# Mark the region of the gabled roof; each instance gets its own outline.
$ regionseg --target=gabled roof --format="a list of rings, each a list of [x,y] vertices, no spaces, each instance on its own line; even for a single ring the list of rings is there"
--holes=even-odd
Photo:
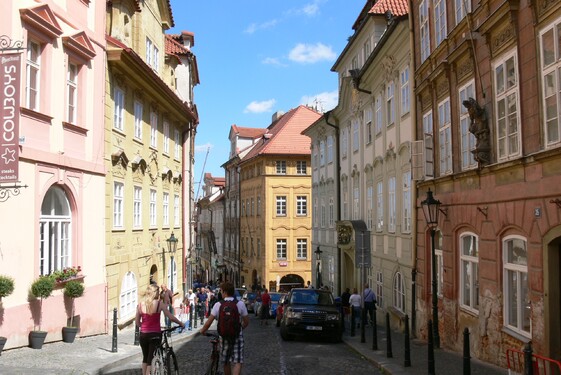
[[[378,0],[367,13],[370,14],[385,15],[387,11],[391,12],[392,16],[397,17],[403,16],[408,14],[408,4],[407,0]]]
[[[190,52],[190,50],[182,44],[176,40],[175,36],[173,35],[166,34],[165,37],[165,49],[167,54],[178,55],[188,55]]]
[[[231,133],[233,133],[243,138],[249,138],[254,139],[260,137],[264,134],[266,133],[267,129],[265,128],[257,128],[241,127],[234,124],[234,125],[231,126]]]
[[[267,154],[272,155],[308,155],[311,153],[310,148],[310,138],[301,134],[304,129],[321,117],[321,114],[306,106],[301,105],[285,113],[279,120],[272,124],[267,128],[268,132],[264,134],[262,140],[258,141],[248,154],[243,158],[242,162],[258,156]]]

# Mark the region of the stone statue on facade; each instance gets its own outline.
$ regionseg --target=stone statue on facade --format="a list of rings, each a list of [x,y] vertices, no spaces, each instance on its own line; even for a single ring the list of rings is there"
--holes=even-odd
[[[475,136],[476,140],[475,149],[471,151],[480,168],[490,163],[490,154],[491,148],[490,137],[490,133],[487,116],[484,108],[479,105],[476,100],[470,97],[469,99],[462,102],[463,106],[467,108],[470,120],[469,132]]]

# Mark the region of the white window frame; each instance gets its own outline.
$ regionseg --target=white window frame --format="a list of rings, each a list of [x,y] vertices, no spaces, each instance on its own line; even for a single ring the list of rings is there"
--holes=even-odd
[[[388,232],[395,233],[396,229],[396,176],[391,176],[388,180]]]
[[[411,187],[412,178],[411,171],[407,171],[403,173],[402,208],[402,233],[411,233],[412,213]]]
[[[280,160],[276,161],[276,174],[279,175],[285,175],[287,174],[286,161],[284,160]]]
[[[420,44],[421,64],[427,59],[430,54],[431,47],[430,46],[430,30],[429,26],[428,5],[429,0],[422,0],[419,5],[419,12]]]
[[[150,147],[153,148],[157,148],[158,130],[158,115],[156,111],[151,111],[150,120],[150,126],[151,130],[150,137]]]
[[[334,158],[333,143],[333,138],[331,135],[327,137],[327,161],[328,163],[332,163]]]
[[[367,188],[367,218],[366,222],[368,230],[372,230],[373,222],[374,209],[373,202],[373,187],[374,186],[370,185]]]
[[[334,219],[335,215],[334,211],[335,207],[334,206],[334,198],[331,197],[329,201],[329,227],[332,228],[334,227],[335,220]]]
[[[382,97],[380,94],[376,96],[375,101],[375,131],[376,135],[381,134],[382,130],[383,119],[382,104]]]
[[[124,116],[125,96],[124,92],[120,87],[115,87],[114,92],[114,128],[120,131],[124,131]]]
[[[149,223],[152,228],[156,227],[157,223],[157,193],[155,189],[150,189],[149,212]]]
[[[438,105],[439,140],[440,176],[441,176],[453,173],[452,156],[451,120],[450,103],[450,98],[448,97],[442,101]]]
[[[343,158],[347,157],[348,145],[348,127],[344,127],[341,131],[341,155]]]
[[[395,99],[394,101],[395,93],[395,86],[394,81],[390,81],[386,87],[386,111],[387,125],[388,127],[394,124],[396,116],[395,113]]]
[[[360,147],[360,133],[359,122],[357,119],[353,119],[352,122],[353,140],[352,144],[353,150],[353,152],[358,152],[358,151]]]
[[[170,129],[169,122],[165,120],[164,119],[163,126],[163,153],[165,154],[169,154],[170,146]]]
[[[73,124],[77,124],[78,108],[78,85],[79,75],[80,69],[78,65],[69,61],[68,65],[67,76],[67,112],[66,116],[67,122]]]
[[[425,171],[425,178],[430,179],[434,178],[434,146],[433,135],[434,131],[433,124],[433,113],[431,109],[423,114],[422,123],[423,121],[424,141]]]
[[[396,272],[394,276],[393,285],[393,307],[399,311],[405,312],[406,303],[405,296],[406,298],[405,289],[405,281],[403,276],[401,272]]]
[[[283,217],[287,216],[287,197],[285,196],[276,196],[276,216],[278,217],[282,216]]]
[[[276,239],[276,259],[279,260],[287,260],[287,240],[285,239]]]
[[[377,217],[376,226],[376,231],[379,232],[383,231],[384,220],[383,187],[383,183],[384,182],[381,181],[377,182],[377,186],[376,191],[377,191],[376,212]]]
[[[494,92],[496,130],[497,140],[497,157],[499,161],[504,161],[519,157],[521,153],[521,142],[519,88],[517,54],[515,50],[494,61],[493,68]],[[513,81],[509,82],[507,70],[509,60],[512,61]],[[508,106],[507,102],[516,105],[515,110],[506,112]],[[516,121],[515,127],[507,124],[508,118]],[[505,108],[503,113],[500,108]]]
[[[181,134],[179,130],[178,129],[174,129],[174,156],[175,160],[180,160],[181,158],[181,146],[182,148],[181,141]]]
[[[175,291],[179,290],[178,289],[177,268],[177,263],[175,258],[171,259],[170,257],[169,265],[167,273],[167,285],[168,285]]]
[[[475,150],[476,142],[475,136],[469,131],[471,120],[467,109],[462,103],[470,98],[475,98],[475,80],[471,80],[459,88],[459,96],[458,94],[459,102],[459,118],[461,141],[461,169],[464,170],[472,169],[477,167],[477,163],[474,156],[473,151]]]
[[[296,215],[299,216],[307,216],[308,212],[307,206],[307,196],[303,195],[300,195],[296,197]]]
[[[531,337],[531,315],[529,298],[528,269],[528,262],[527,239],[520,236],[507,236],[502,240],[503,256],[503,284],[504,306],[503,310],[504,316],[504,325],[509,329],[519,334],[529,338]],[[509,251],[516,245],[522,245],[523,254],[518,257],[520,261],[514,262],[510,261],[509,256]],[[527,312],[527,327],[524,327],[524,312]],[[508,280],[514,279],[515,285],[510,285]],[[511,311],[510,303],[514,304],[514,309]]]
[[[138,290],[137,285],[136,278],[133,272],[129,271],[123,277],[121,285],[119,300],[120,309],[119,310],[119,314],[121,321],[135,316],[136,310],[138,303]]]
[[[146,61],[147,65],[152,66],[152,48],[153,44],[150,38],[146,37],[146,52],[145,57],[146,55]]]
[[[400,73],[400,81],[401,91],[400,89],[401,102],[400,115],[403,115],[410,112],[410,94],[409,71],[409,66],[406,66]]]
[[[326,214],[325,199],[323,198],[321,198],[320,213],[320,223],[319,223],[321,228],[325,228],[326,226]]]
[[[471,12],[471,0],[455,0],[455,16],[456,24],[458,24],[464,19],[467,14]]]
[[[543,83],[542,88],[542,92],[543,102],[542,107],[544,122],[545,148],[558,147],[561,142],[561,46],[556,41],[560,40],[561,36],[561,18],[560,17],[540,31],[540,38],[541,74]]]
[[[307,162],[305,161],[296,161],[296,170],[298,175],[306,175],[307,173]]]
[[[435,43],[437,47],[440,43],[447,37],[447,28],[446,5],[446,0],[434,0],[434,14],[435,22],[434,20],[435,34]]]
[[[476,314],[479,312],[479,254],[478,250],[479,244],[479,237],[473,233],[466,232],[461,234],[459,239],[460,259],[460,307]]]
[[[371,144],[373,136],[372,133],[372,118],[373,114],[372,109],[370,106],[368,108],[364,110],[364,119],[366,135],[366,145]]]
[[[113,228],[118,229],[123,229],[124,205],[124,183],[115,181],[113,191],[113,198],[114,202],[113,207]]]
[[[174,226],[175,228],[179,227],[180,223],[180,216],[181,212],[180,207],[180,196],[177,194],[175,194],[174,197]]]
[[[296,250],[297,248],[296,259],[299,260],[307,260],[308,248],[308,240],[304,238],[298,238],[296,241]]]
[[[378,271],[377,273],[376,271],[376,304],[378,308],[384,308],[384,286],[383,275],[382,271]]]
[[[27,44],[26,63],[26,107],[31,110],[38,111],[40,110],[40,101],[41,63],[42,45],[34,40],[29,40]]]
[[[163,196],[162,206],[163,212],[163,225],[165,226],[169,226],[169,216],[170,218],[169,212],[170,208],[169,203],[169,193],[164,191]]]
[[[437,294],[438,298],[443,298],[443,239],[442,232],[437,228],[435,235],[435,259],[436,263],[437,285]],[[431,266],[432,268],[432,263]]]
[[[138,186],[134,186],[133,189],[133,227],[136,228],[141,228],[142,226],[142,187]]]
[[[142,140],[143,130],[143,105],[141,101],[135,100],[134,105],[134,135],[135,139],[140,140]]]

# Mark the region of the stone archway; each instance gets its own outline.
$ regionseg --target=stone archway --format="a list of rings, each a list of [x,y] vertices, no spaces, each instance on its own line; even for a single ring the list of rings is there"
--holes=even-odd
[[[304,287],[304,280],[301,276],[294,274],[289,274],[282,277],[278,286],[278,290],[281,291],[288,291],[293,288],[298,287]]]
[[[561,276],[558,271],[561,267],[561,226],[553,229],[543,237],[544,255],[544,266],[543,273],[545,290],[544,291],[544,309],[543,313],[545,326],[549,328],[544,331],[545,338],[544,343],[547,347],[546,352],[548,357],[557,359],[561,357]],[[540,315],[540,311],[533,311],[533,314]],[[537,319],[534,315],[533,319]]]
[[[159,285],[158,276],[158,268],[156,265],[152,265],[150,269],[149,278],[149,282],[150,284]]]

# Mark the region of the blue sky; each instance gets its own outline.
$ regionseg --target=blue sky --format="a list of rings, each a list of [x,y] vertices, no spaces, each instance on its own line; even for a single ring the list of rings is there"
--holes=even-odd
[[[229,145],[228,136],[231,125],[265,128],[270,124],[272,114],[278,111],[287,111],[301,104],[318,105],[325,111],[337,105],[337,74],[331,71],[331,67],[346,45],[348,39],[353,33],[352,26],[366,0],[285,0],[281,1],[259,0],[170,0],[176,26],[167,33],[191,32],[195,33],[195,45],[192,50],[196,55],[201,83],[195,89],[195,99],[200,119],[196,138],[195,169],[195,193],[203,172],[208,172],[215,176],[224,176],[224,169],[219,167],[228,160]]]

